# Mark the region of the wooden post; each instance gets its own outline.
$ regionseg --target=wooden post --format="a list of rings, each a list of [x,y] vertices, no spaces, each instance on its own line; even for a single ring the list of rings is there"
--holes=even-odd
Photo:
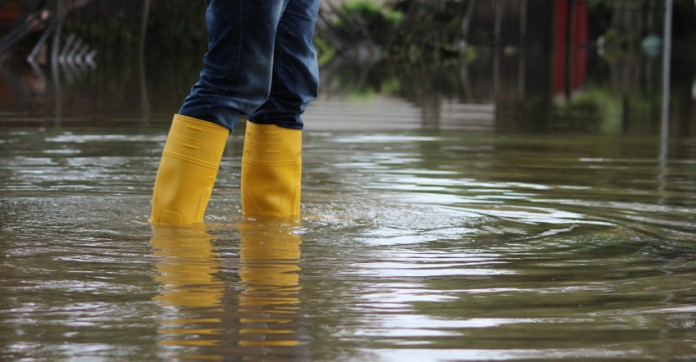
[[[462,24],[462,39],[467,40],[468,38],[470,27],[471,20],[475,11],[477,0],[469,0],[467,10],[464,18]]]
[[[669,135],[669,116],[670,90],[671,62],[672,34],[672,22],[673,0],[666,0],[665,12],[664,29],[663,35],[664,39],[663,52],[663,67],[662,112],[661,136],[664,142],[662,143],[666,143]]]
[[[501,0],[495,0],[494,4],[495,22],[495,27],[494,31],[495,39],[496,46],[500,46],[501,41],[502,21],[503,7]]]

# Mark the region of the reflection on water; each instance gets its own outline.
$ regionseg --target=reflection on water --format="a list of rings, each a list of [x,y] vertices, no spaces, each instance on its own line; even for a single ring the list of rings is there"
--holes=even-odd
[[[300,238],[293,229],[292,220],[270,220],[245,220],[239,225],[241,246],[240,253],[240,281],[244,289],[241,293],[239,303],[243,327],[240,331],[242,335],[240,346],[283,346],[287,347],[299,345],[298,326],[296,321],[300,306],[299,294],[301,289],[299,280]]]
[[[391,360],[656,359],[695,359],[696,287],[696,143],[693,138],[672,138],[666,159],[660,159],[662,145],[657,135],[523,135],[453,131],[308,131],[305,138],[302,221],[241,219],[238,176],[242,131],[233,134],[203,226],[180,228],[147,225],[151,189],[166,131],[164,127],[9,129],[0,135],[0,259],[0,355],[2,359],[165,360],[173,359]]]
[[[163,307],[173,307],[177,309],[172,312],[172,318],[162,320],[162,326],[159,331],[166,339],[159,342],[164,345],[203,346],[219,345],[218,337],[222,332],[222,301],[224,290],[224,282],[214,276],[222,267],[220,260],[212,250],[211,237],[203,226],[187,227],[154,226],[154,236],[151,240],[154,255],[158,260],[156,265],[159,275],[154,279],[162,284],[162,293],[153,299],[160,302]]]
[[[481,48],[473,60],[454,59],[432,64],[396,63],[388,59],[364,64],[348,59],[338,59],[322,68],[321,98],[311,106],[306,118],[309,129],[356,129],[373,130],[454,129],[484,131],[532,131],[541,132],[570,131],[588,133],[655,133],[660,131],[662,63],[658,58],[640,53],[606,55],[585,47],[573,50],[581,55],[582,61],[573,61],[570,68],[561,63],[566,60],[563,48],[553,50]],[[69,74],[60,69],[47,69],[18,65],[0,67],[0,125],[70,125],[159,124],[168,122],[198,76],[200,61],[198,55],[171,60],[154,58],[138,63],[113,66],[106,65],[81,73]],[[692,135],[695,121],[693,91],[696,80],[696,66],[692,55],[676,52],[673,61],[670,99],[671,135]],[[572,71],[572,88],[567,82]]]
[[[154,226],[155,237],[151,238],[158,274],[155,278],[162,286],[162,291],[153,299],[159,302],[164,309],[158,333],[163,337],[158,343],[163,346],[184,347],[202,347],[191,351],[172,350],[164,353],[173,357],[188,358],[220,359],[221,355],[260,356],[272,354],[298,357],[301,353],[298,318],[300,310],[300,237],[297,233],[298,220],[244,219],[236,226],[239,233],[239,261],[221,258],[213,249],[212,236],[205,226],[180,227]],[[224,273],[225,262],[238,265],[238,288],[230,288],[220,274]],[[274,347],[284,349],[273,352],[268,351]],[[236,301],[237,310],[229,310],[236,303],[227,300]]]

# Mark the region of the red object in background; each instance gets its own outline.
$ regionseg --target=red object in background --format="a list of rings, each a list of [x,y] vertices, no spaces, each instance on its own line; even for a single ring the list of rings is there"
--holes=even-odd
[[[587,78],[588,52],[586,46],[588,42],[588,11],[587,4],[582,0],[555,0],[555,11],[554,34],[555,32],[553,67],[553,95],[567,95],[571,92],[582,88]],[[572,30],[569,38],[568,30],[572,24]]]
[[[21,7],[18,1],[6,1],[0,5],[0,35],[1,35],[11,29],[12,26],[21,9]]]

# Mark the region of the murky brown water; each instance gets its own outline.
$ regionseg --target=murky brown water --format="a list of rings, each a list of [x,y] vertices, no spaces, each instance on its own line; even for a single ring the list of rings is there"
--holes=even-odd
[[[0,218],[2,222],[0,249],[0,347],[2,359],[13,360],[318,360],[367,361],[566,359],[692,360],[696,353],[696,139],[671,138],[666,159],[657,136],[522,135],[455,131],[306,131],[302,220],[246,220],[239,217],[239,160],[242,132],[236,132],[225,157],[205,225],[196,228],[152,227],[147,223],[151,188],[167,127],[5,129],[0,136]]]
[[[660,137],[660,62],[649,58],[605,59],[590,56],[587,76],[579,88],[557,93],[551,57],[527,52],[492,54],[485,52],[472,64],[399,65],[391,63],[329,66],[323,70],[322,95],[306,115],[302,218],[297,220],[256,220],[240,218],[239,171],[243,131],[237,129],[229,144],[204,225],[193,227],[153,227],[148,224],[151,191],[169,120],[198,74],[198,58],[98,69],[0,68],[0,360],[301,360],[334,361],[528,360],[696,360],[696,154],[693,62],[675,62],[668,136]]]

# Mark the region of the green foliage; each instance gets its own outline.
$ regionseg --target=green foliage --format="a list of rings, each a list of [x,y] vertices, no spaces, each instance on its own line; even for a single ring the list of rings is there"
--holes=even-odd
[[[343,3],[342,10],[347,13],[357,15],[368,22],[383,22],[394,27],[398,25],[403,18],[403,13],[383,6],[371,0],[355,0],[344,4]]]
[[[384,45],[388,43],[392,34],[394,34],[395,30],[401,23],[404,15],[399,11],[387,8],[371,0],[356,0],[351,2],[345,3],[341,6],[338,16],[332,27],[340,33],[357,35],[366,32],[380,45]]]
[[[337,53],[336,49],[332,47],[329,43],[320,38],[316,37],[314,40],[314,45],[317,52],[319,65],[323,65],[328,63],[332,61],[336,57]]]
[[[351,2],[344,3],[342,7],[344,11],[358,14],[366,18],[374,15],[380,13],[381,7],[378,3],[368,0],[355,0]]]
[[[393,95],[397,95],[401,91],[402,87],[401,83],[397,77],[391,76],[392,77],[387,77],[381,82],[380,87],[380,93],[385,94]]]
[[[464,53],[463,58],[465,63],[471,63],[478,58],[478,54],[475,47],[471,46],[467,46],[464,51]]]
[[[647,127],[641,123],[649,122],[651,118],[649,115],[660,109],[661,103],[660,93],[643,93],[630,96],[630,104],[622,105],[622,98],[613,93],[610,87],[603,85],[588,84],[584,90],[570,100],[555,101],[553,105],[555,115],[566,122],[568,127],[576,129],[584,128],[603,133],[618,133],[623,132],[622,125],[623,112],[636,113],[632,118],[633,126]],[[594,121],[588,123],[588,118]]]
[[[394,27],[398,26],[402,21],[403,19],[403,13],[398,11],[388,9],[384,11],[385,20],[386,19],[388,23]]]

